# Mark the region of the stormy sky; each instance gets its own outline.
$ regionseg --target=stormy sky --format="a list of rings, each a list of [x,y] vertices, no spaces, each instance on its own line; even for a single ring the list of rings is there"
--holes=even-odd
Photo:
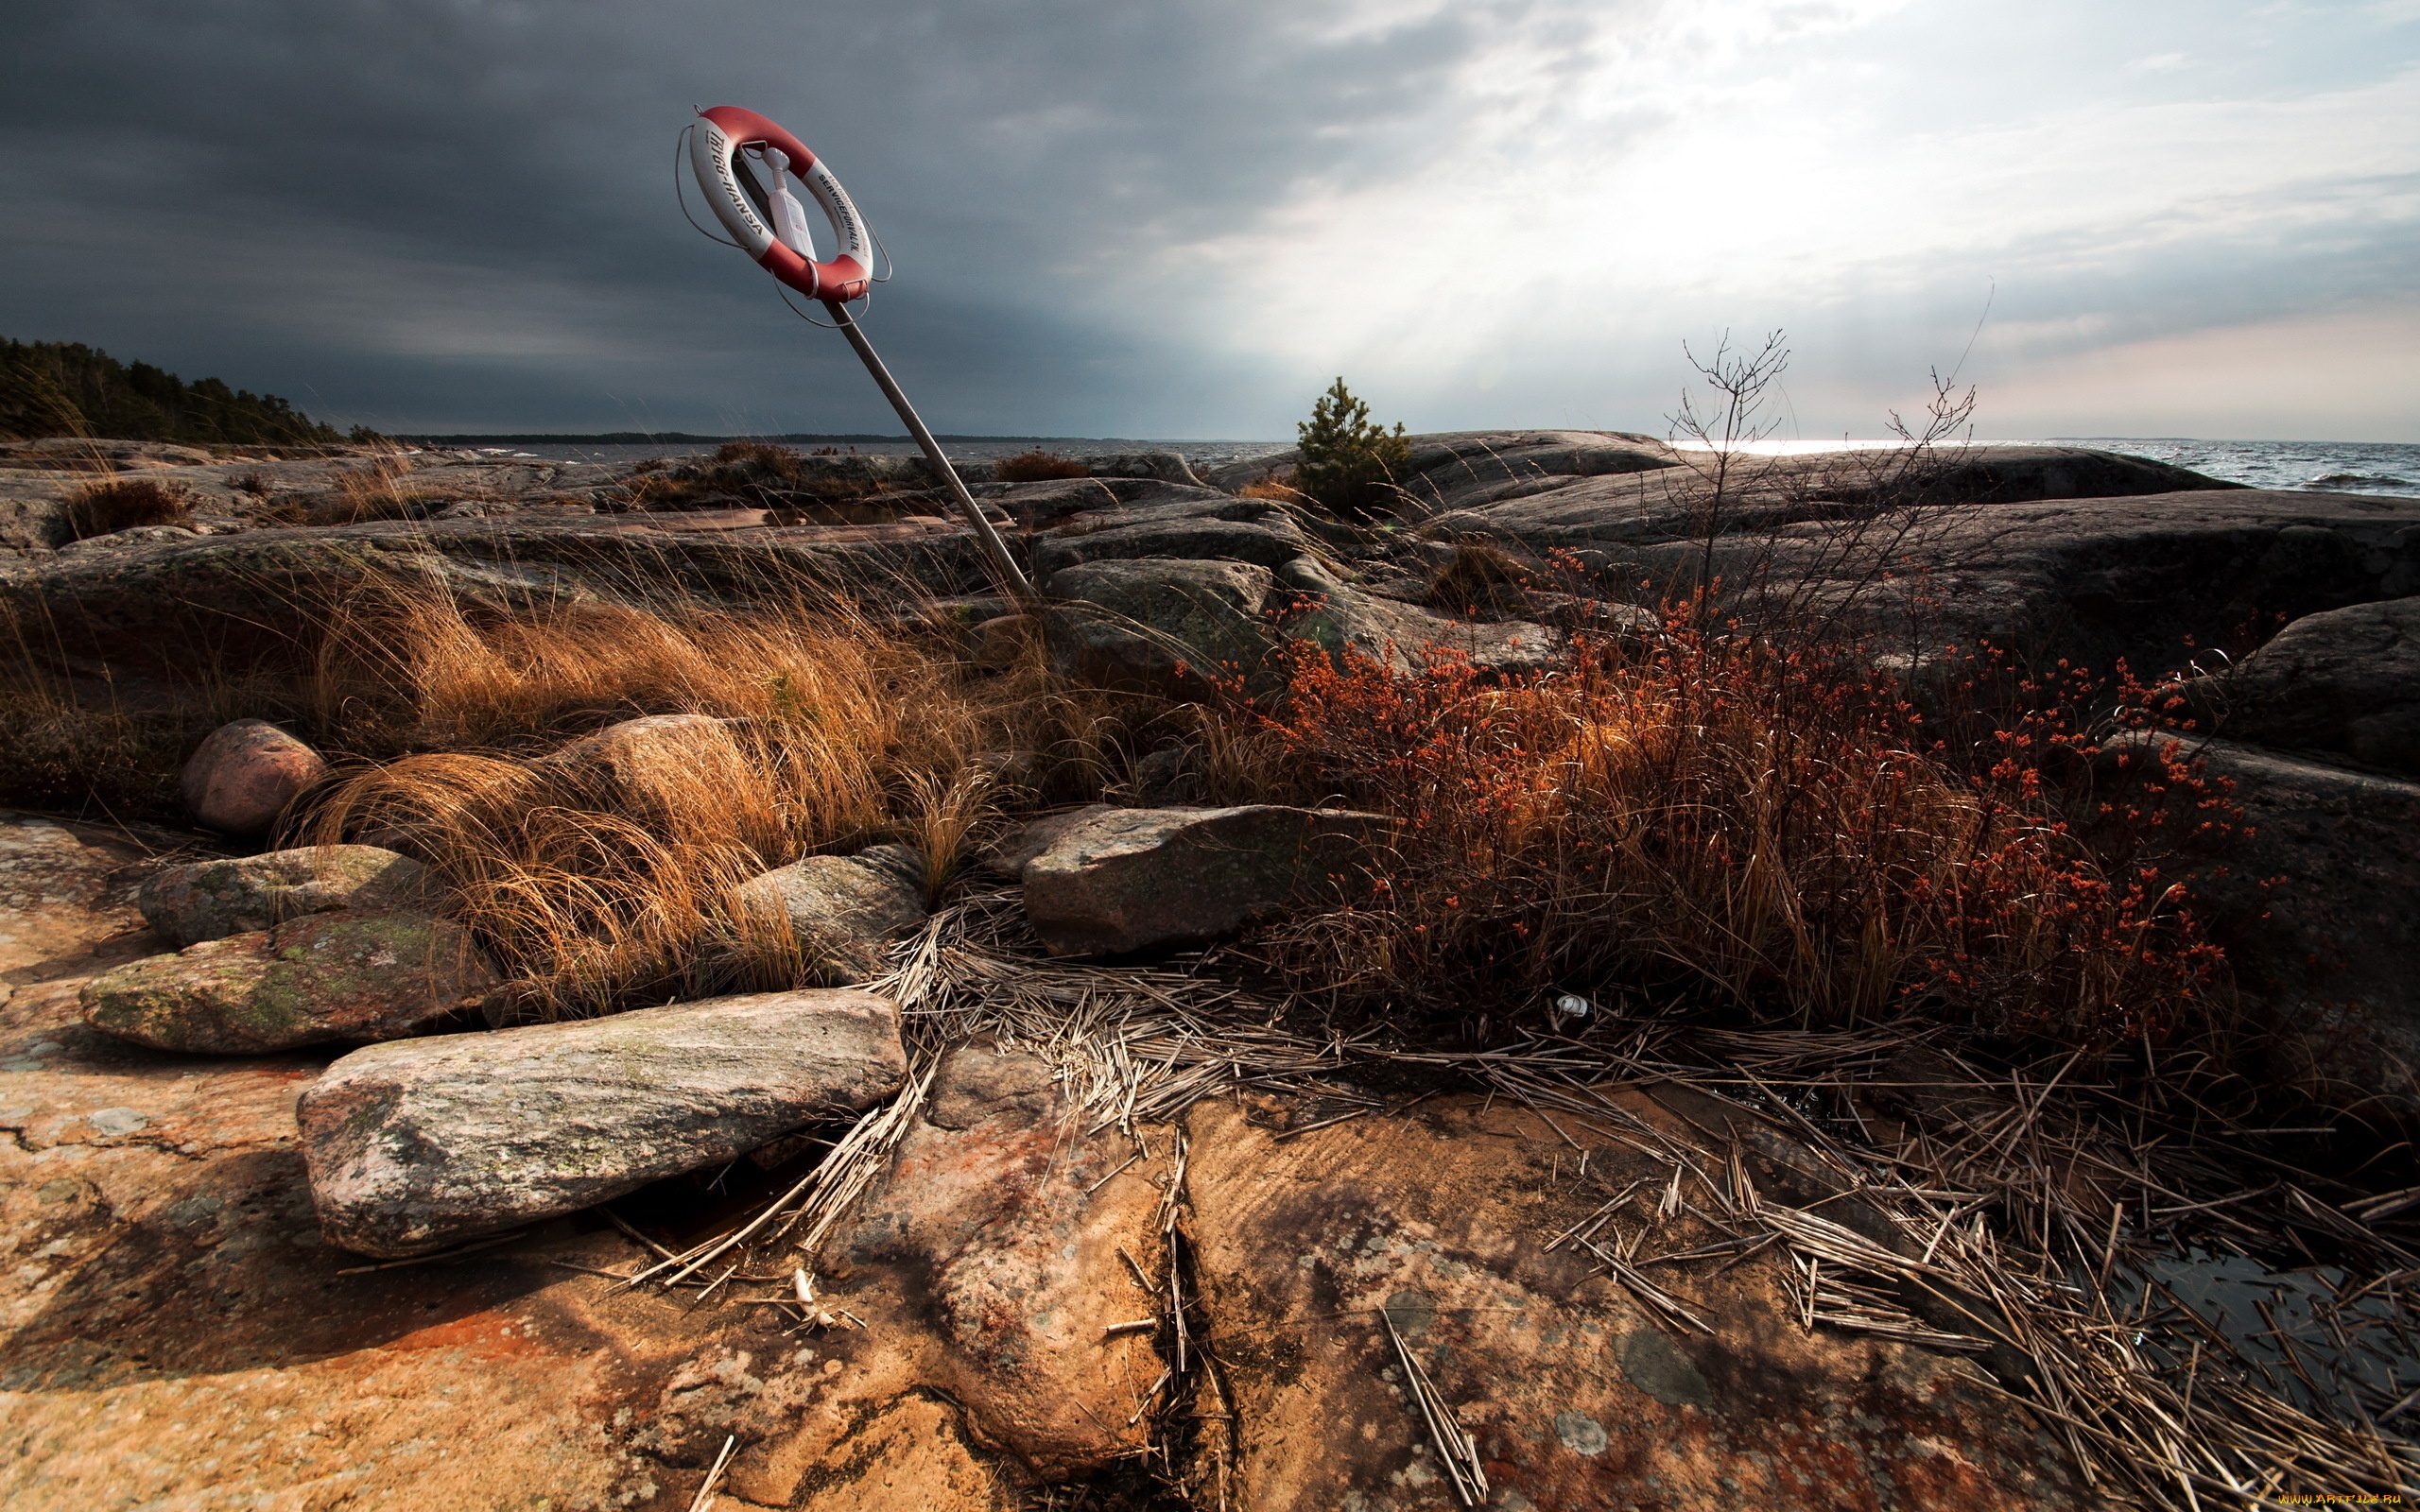
[[[1663,430],[1685,376],[1681,346],[1787,329],[1786,435],[1870,436],[1941,367],[1980,386],[1979,434],[2420,440],[2420,0],[893,0],[879,6],[660,0],[88,0],[7,8],[0,45],[0,335],[75,341],[289,397],[319,417],[390,430],[897,430],[839,339],[787,314],[764,273],[685,227],[673,200],[673,143],[695,105],[740,103],[782,120],[827,159],[898,262],[867,324],[935,429],[961,433],[1283,438],[1334,374],[1416,431],[1505,425]]]

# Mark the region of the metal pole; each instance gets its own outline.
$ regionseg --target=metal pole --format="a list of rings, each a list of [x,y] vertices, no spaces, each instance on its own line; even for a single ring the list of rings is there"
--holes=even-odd
[[[864,335],[841,302],[827,302],[826,306],[877,384],[908,427],[933,469],[943,478],[971,524],[1000,582],[1022,607],[1031,609],[1040,606],[1041,598],[1010,554],[1004,541],[982,511]]]

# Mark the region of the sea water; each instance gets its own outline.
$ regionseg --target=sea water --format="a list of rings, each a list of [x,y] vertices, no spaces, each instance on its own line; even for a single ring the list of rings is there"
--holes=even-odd
[[[2215,477],[2261,489],[2348,492],[2420,497],[2420,444],[2371,442],[2220,441],[2181,438],[2054,438],[2041,444],[2078,445],[2118,452],[2182,467]]]

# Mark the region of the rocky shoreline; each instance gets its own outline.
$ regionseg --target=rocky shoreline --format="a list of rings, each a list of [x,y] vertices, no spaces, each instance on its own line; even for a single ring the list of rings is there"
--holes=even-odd
[[[996,846],[989,890],[936,914],[908,847],[797,861],[748,885],[765,919],[849,986],[723,995],[580,1022],[521,1022],[475,941],[442,917],[414,859],[380,845],[248,849],[33,816],[0,823],[7,1224],[11,1504],[90,1505],[107,1493],[195,1506],[279,1494],[302,1504],[1027,1507],[1052,1486],[1096,1488],[1099,1503],[1289,1507],[1838,1504],[2086,1504],[2073,1434],[2007,1393],[2048,1367],[2013,1356],[1971,1275],[1918,1245],[1815,1132],[1668,1074],[1587,1084],[1458,1082],[1273,1035],[1222,1060],[1151,1005],[1207,1014],[1153,963],[1280,912],[1390,822],[1332,808],[1201,806],[1178,754],[1122,801],[1044,817]],[[1052,602],[1034,615],[992,593],[972,539],[912,458],[802,457],[769,474],[703,460],[669,469],[363,455],[229,461],[117,442],[99,459],[45,442],[0,455],[0,598],[41,620],[73,677],[111,676],[132,706],[170,707],[182,655],[275,660],[328,594],[374,572],[477,603],[604,602],[666,586],[740,608],[811,582],[854,593],[982,666],[1033,645],[1076,683],[1185,699],[1219,666],[1256,696],[1300,642],[1404,668],[1426,646],[1500,673],[1548,669],[1570,636],[1653,638],[1658,598],[1714,576],[1747,612],[1853,629],[1922,696],[1940,644],[1983,637],[2025,660],[2187,673],[2187,740],[2254,827],[2198,879],[2275,1085],[2391,1130],[2420,1111],[2420,500],[2238,489],[2156,463],[2069,447],[1773,458],[1714,491],[1700,461],[1638,435],[1527,431],[1416,438],[1400,524],[1322,520],[1267,486],[1288,456],[1196,474],[1167,454],[1089,459],[1080,477],[972,483]],[[221,836],[258,844],[320,774],[317,754],[274,729],[227,726],[184,772],[187,806]],[[1893,1093],[1929,1075],[1888,1048],[1866,1055],[1863,1114],[1909,1151],[2004,1128],[2015,1105]],[[66,541],[67,458],[182,490],[185,521]],[[604,764],[641,745],[675,751],[696,715],[617,724],[537,761]],[[723,1237],[761,1210],[819,1237],[780,1260]],[[1885,1293],[1823,1291],[1825,1260]]]

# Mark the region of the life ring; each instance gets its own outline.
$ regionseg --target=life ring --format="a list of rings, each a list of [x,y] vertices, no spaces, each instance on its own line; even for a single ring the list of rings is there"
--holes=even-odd
[[[753,259],[786,285],[833,305],[856,301],[868,292],[874,264],[870,232],[841,185],[811,150],[775,122],[741,107],[720,106],[700,112],[700,125],[691,132],[690,158],[694,173],[720,223]],[[831,261],[818,262],[798,203],[787,184],[792,174],[803,181],[830,222],[838,249]],[[755,161],[746,167],[737,160],[752,151]]]

